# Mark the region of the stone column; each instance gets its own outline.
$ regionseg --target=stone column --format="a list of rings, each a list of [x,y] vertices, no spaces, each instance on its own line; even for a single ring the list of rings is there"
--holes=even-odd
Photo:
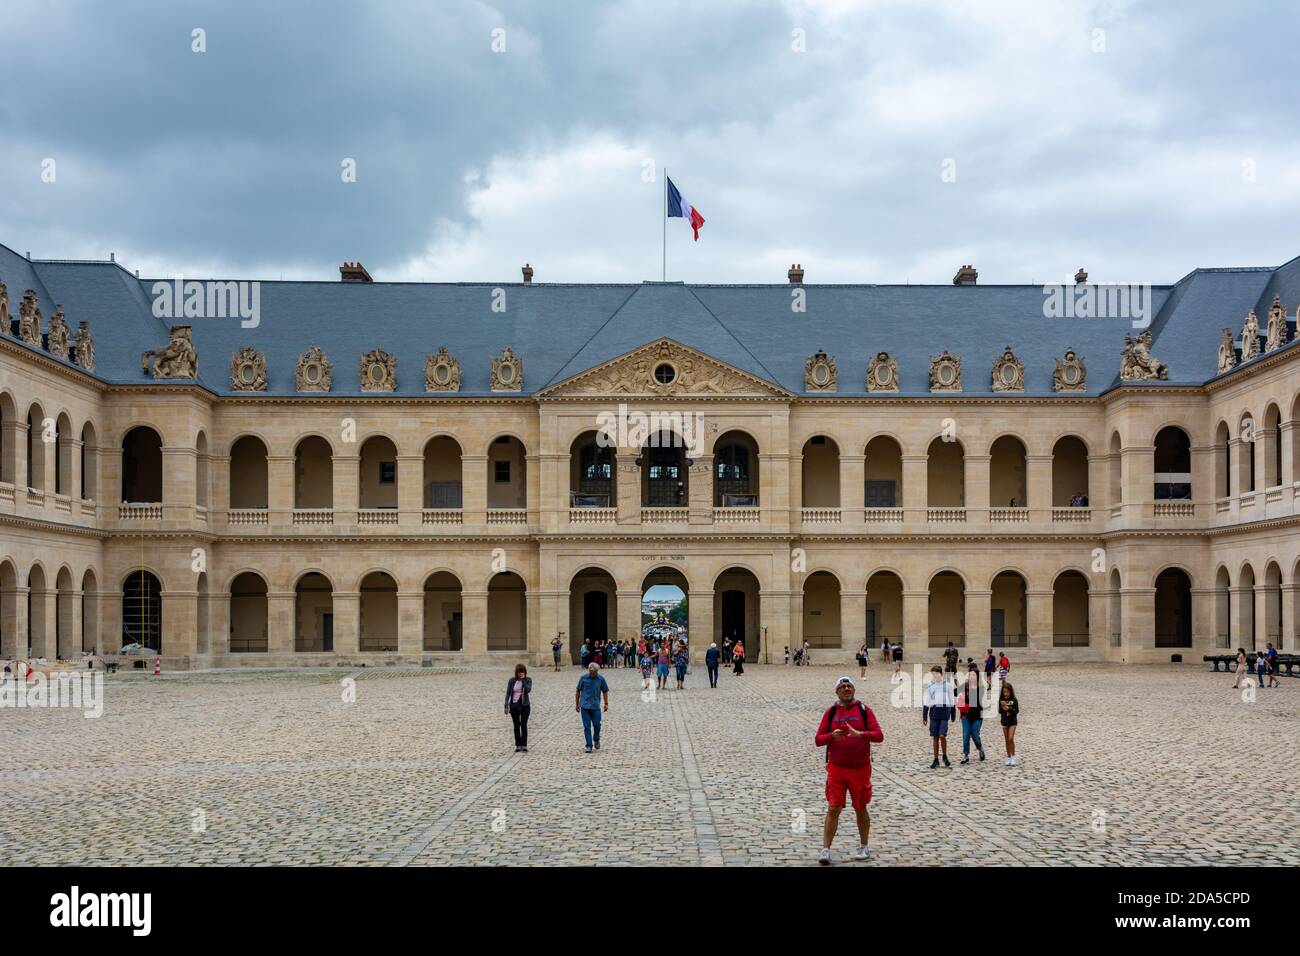
[[[555,533],[567,524],[569,493],[569,470],[570,458],[568,454],[549,453],[538,456],[539,480],[539,490],[537,499],[538,523],[544,532]],[[612,464],[614,482],[617,486],[617,454]],[[530,489],[529,504],[531,511],[533,498]]]
[[[760,590],[760,628],[766,628],[766,642],[760,645],[759,653],[752,658],[756,662],[781,664],[783,660],[783,648],[790,645],[793,656],[796,632],[791,629],[791,607],[793,603],[793,595],[789,590]],[[747,656],[747,664],[751,658]]]
[[[1212,521],[1216,513],[1215,462],[1216,447],[1211,444],[1207,446],[1193,445],[1190,449],[1192,484],[1192,498],[1196,516]]]
[[[1054,592],[1052,589],[1040,590],[1026,589],[1028,649],[1035,652],[1046,652],[1052,650],[1054,638],[1053,607]]]
[[[964,474],[965,480],[964,499],[968,524],[987,524],[989,520],[990,498],[990,473],[991,455],[974,455],[967,453],[964,456]],[[1006,503],[999,503],[999,507],[1004,507]]]
[[[561,661],[566,663],[570,655],[569,646],[568,602],[570,593],[566,590],[538,590],[537,595],[537,626],[530,629],[529,635],[530,645],[535,645],[537,649],[532,660],[532,664],[539,667],[553,665],[550,643],[560,631],[565,631],[561,653]]]
[[[1300,633],[1297,629],[1297,602],[1300,602],[1300,584],[1293,583],[1282,587],[1282,611],[1281,616],[1282,640],[1278,651],[1285,649],[1293,653],[1300,650]]]
[[[1106,585],[1094,586],[1093,582],[1089,580],[1088,597],[1088,621],[1089,647],[1095,652],[1105,653],[1110,641],[1109,622],[1109,593]]]
[[[162,656],[169,658],[193,658],[197,653],[197,591],[161,591],[162,617]]]
[[[1214,653],[1215,635],[1215,588],[1193,588],[1191,592],[1192,600],[1192,651],[1196,654]]]
[[[423,652],[423,634],[422,623],[424,600],[424,590],[412,591],[401,590],[399,585],[398,602],[398,653],[405,657],[420,657]]]
[[[714,459],[713,455],[702,455],[692,461],[689,467],[688,497],[689,501],[689,522],[693,525],[711,525],[713,521],[714,484],[712,471]]]
[[[903,482],[901,503],[904,509],[904,523],[923,528],[927,523],[928,493],[928,455],[903,455],[902,460]]]
[[[1268,633],[1267,620],[1268,589],[1263,583],[1263,572],[1261,571],[1256,583],[1253,596],[1254,604],[1254,621],[1255,649],[1262,651],[1265,647],[1265,643],[1272,639]]]
[[[923,662],[928,652],[929,634],[929,589],[903,591],[903,641],[905,657],[912,662]]]
[[[789,472],[788,456],[784,454],[766,454],[760,453],[758,457],[759,463],[759,502],[762,513],[763,527],[774,532],[783,532],[789,529],[789,498],[790,492],[787,483]]]
[[[463,654],[468,655],[486,655],[488,645],[488,590],[461,590],[463,618]]]
[[[640,590],[619,589],[616,593],[617,610],[616,608],[617,631],[614,639],[636,641],[640,635],[641,608],[642,594]]]
[[[1150,526],[1154,519],[1154,448],[1147,446],[1126,446],[1122,449],[1123,519],[1128,526]]]
[[[0,656],[17,659],[28,657],[28,601],[29,587],[16,586],[0,593],[0,600],[5,601],[5,606],[12,608],[12,626],[4,631],[0,645]]]
[[[269,591],[267,595],[267,654],[274,655],[290,656],[294,653],[295,641],[295,618],[296,596],[295,591]]]
[[[356,452],[333,455],[333,503],[335,527],[355,526],[358,520],[360,473],[360,455]],[[337,647],[338,614],[335,621]]]
[[[617,461],[616,500],[616,519],[619,525],[638,525],[640,521],[641,488],[640,469],[634,450],[621,450]]]
[[[82,650],[82,605],[83,593],[79,589],[68,592],[64,598],[65,611],[61,616],[60,635],[61,639],[58,654],[59,658],[70,659],[80,657]]]
[[[840,596],[841,640],[841,651],[848,655],[847,660],[852,660],[853,656],[865,641],[866,627],[866,593],[861,591],[842,589]],[[857,512],[861,515],[861,507]]]
[[[360,592],[340,592],[332,594],[333,632],[334,653],[341,658],[355,658],[359,653],[360,625]]]
[[[163,520],[168,523],[188,526],[195,520],[196,490],[195,475],[197,451],[193,448],[164,446],[161,450],[162,454],[163,488]],[[220,472],[228,480],[228,459],[223,459],[224,465]],[[222,500],[222,507],[228,507],[228,493]]]
[[[1053,504],[1053,459],[1050,455],[1027,455],[1026,460],[1026,477],[1027,505],[1030,509],[1029,519],[1032,524],[1051,524],[1051,512]]]
[[[423,471],[424,459],[423,455],[403,455],[399,454],[397,458],[397,466],[399,526],[411,529],[422,527],[423,518]]]
[[[487,480],[486,475],[488,458],[486,454],[462,455],[463,481],[463,521],[465,526],[486,526],[487,498]],[[466,623],[469,616],[466,611]]]
[[[41,482],[40,486],[47,496],[47,507],[52,505],[52,499],[56,492],[56,463],[59,450],[57,440],[44,441],[43,423],[41,439],[44,443],[42,467],[42,476],[34,476],[34,480]]]
[[[54,659],[57,655],[56,650],[57,590],[47,584],[45,589],[32,591],[31,599],[33,624],[31,631],[31,657]],[[39,601],[40,614],[36,613]]]
[[[28,428],[25,420],[20,420],[16,419],[3,423],[3,442],[3,453],[12,465],[12,475],[7,468],[4,473],[4,480],[9,481],[17,488],[25,488],[27,484],[27,436]]]
[[[711,643],[715,642],[714,621],[714,590],[691,590],[688,595],[688,649],[691,662],[703,665],[705,653]]]
[[[788,514],[789,528],[794,529],[800,528],[802,524],[802,467],[803,461],[802,454],[790,454],[787,459],[788,465],[788,497],[789,505]]]
[[[542,491],[541,456],[533,454],[524,455],[525,469],[525,496],[526,520],[529,527],[534,528],[539,526],[541,519]]]
[[[83,649],[93,649],[98,656],[103,654],[103,641],[102,618],[109,595],[96,591],[82,592],[84,603],[82,610],[83,633],[79,635]]]
[[[271,526],[290,526],[292,522],[292,513],[294,505],[295,479],[295,459],[293,455],[267,455],[268,479],[268,520]]]
[[[67,475],[64,484],[65,494],[75,501],[82,498],[81,477],[81,459],[83,444],[80,440],[69,437],[61,437],[59,442],[60,448],[60,455],[66,457],[67,469]]]
[[[1296,432],[1296,422],[1291,419],[1280,424],[1281,485],[1285,488],[1291,488],[1296,481],[1300,481],[1300,475],[1295,474],[1294,463],[1294,450],[1297,439]]]
[[[1121,661],[1126,662],[1140,661],[1149,657],[1149,649],[1154,648],[1154,611],[1155,587],[1123,587],[1121,591],[1122,611],[1122,622]],[[1131,569],[1130,573],[1137,577],[1137,572]]]
[[[988,589],[967,589],[965,593],[964,621],[965,629],[965,648],[969,650],[967,657],[982,653],[991,646],[991,603],[992,591]]]
[[[841,489],[842,525],[858,528],[864,527],[865,487],[865,455],[840,455],[840,483]],[[857,636],[860,642],[865,630]]]

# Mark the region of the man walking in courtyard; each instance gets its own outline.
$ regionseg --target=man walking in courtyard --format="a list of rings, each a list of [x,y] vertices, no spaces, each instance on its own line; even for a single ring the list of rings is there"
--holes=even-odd
[[[855,812],[860,841],[860,846],[853,859],[868,860],[870,821],[868,806],[872,796],[871,779],[871,743],[883,743],[883,732],[873,712],[856,699],[856,689],[851,677],[841,676],[835,684],[836,702],[824,714],[815,736],[815,746],[826,747],[826,775],[825,794],[828,806],[824,823],[823,844],[818,860],[819,864],[828,865],[831,861],[831,847],[838,828],[839,816],[846,804],[846,794],[851,801]]]
[[[706,651],[705,657],[707,670],[710,686],[716,689],[719,672],[719,667],[720,651],[715,641]]]
[[[943,764],[946,768],[951,766],[947,752],[947,737],[950,720],[956,720],[956,714],[952,684],[937,664],[931,668],[931,680],[925,687],[923,700],[922,717],[923,724],[928,723],[932,744],[933,760],[929,769],[938,769],[941,747]]]
[[[598,665],[593,662],[579,679],[575,693],[575,710],[581,713],[587,753],[600,749],[602,713],[601,701],[603,696],[603,711],[608,712],[609,701],[608,697],[609,691],[608,684],[600,674]]]
[[[554,670],[561,671],[561,664],[562,642],[558,635],[552,640],[551,645],[553,654]]]

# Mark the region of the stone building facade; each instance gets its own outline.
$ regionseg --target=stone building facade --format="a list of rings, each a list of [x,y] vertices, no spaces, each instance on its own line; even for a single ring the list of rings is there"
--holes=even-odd
[[[1238,647],[1300,649],[1300,363],[1294,338],[1300,267],[1200,271],[1153,291],[1149,329],[1113,319],[1046,319],[1042,286],[979,286],[961,273],[952,287],[804,286],[802,272],[773,286],[591,285],[495,284],[382,284],[350,268],[343,283],[261,283],[261,316],[157,317],[157,286],[110,263],[37,263],[0,248],[0,656],[68,657],[138,642],[169,667],[416,663],[425,659],[548,660],[557,634],[571,655],[584,638],[636,636],[645,589],[675,583],[688,595],[692,654],[725,635],[743,637],[753,659],[774,661],[807,639],[824,660],[847,660],[856,647],[901,639],[911,658],[934,658],[949,639],[973,656],[1004,645],[1020,660],[1159,662]],[[75,346],[50,341],[40,315],[57,313],[79,327]],[[1251,343],[1219,332],[1270,315]],[[16,318],[7,313],[14,289],[31,290]]]

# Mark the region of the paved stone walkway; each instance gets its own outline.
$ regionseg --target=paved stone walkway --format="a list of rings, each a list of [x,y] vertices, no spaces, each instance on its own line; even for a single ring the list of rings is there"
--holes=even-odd
[[[643,694],[634,671],[607,671],[612,692],[601,751],[587,756],[572,701],[577,669],[536,671],[529,754],[514,755],[509,720],[501,711],[506,671],[364,671],[355,680],[356,702],[345,703],[339,681],[353,672],[255,672],[109,677],[104,717],[87,721],[76,711],[0,709],[0,864],[299,864],[394,865],[595,863],[704,865],[811,864],[821,840],[823,761],[811,738],[840,669],[751,666],[741,679],[724,670],[718,690],[709,689],[702,670],[691,673],[686,690]],[[892,667],[874,661],[860,693],[881,719],[887,740],[876,748],[871,865],[988,863],[1018,865],[1300,864],[1300,763],[1293,752],[1300,713],[1300,679],[1244,703],[1230,676],[1193,666],[1023,665],[1012,670],[1024,714],[1017,742],[1023,766],[1006,768],[996,719],[984,727],[989,761],[932,772],[919,711],[890,706]],[[846,852],[857,843],[848,813],[836,849]],[[961,733],[955,728],[949,747],[958,754]]]

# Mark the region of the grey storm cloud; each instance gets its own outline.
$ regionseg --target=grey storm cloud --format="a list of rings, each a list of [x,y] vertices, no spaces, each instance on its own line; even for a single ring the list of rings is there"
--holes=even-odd
[[[699,245],[672,222],[673,277],[702,281],[780,281],[785,262],[803,260],[811,281],[947,281],[957,264],[973,260],[992,282],[1061,279],[1083,264],[1099,279],[1171,281],[1197,265],[1274,265],[1300,252],[1293,226],[1300,189],[1300,111],[1288,65],[1300,12],[1266,3],[1190,9],[1180,3],[662,2],[563,3],[391,2],[54,3],[10,0],[0,10],[0,44],[7,66],[0,98],[0,242],[43,258],[105,257],[108,250],[149,272],[183,269],[326,278],[343,259],[362,258],[378,278],[513,278],[523,258],[544,263],[538,278],[583,281],[658,277],[657,188],[640,182],[646,159],[665,166],[709,220]],[[192,29],[205,30],[207,53],[191,52]],[[356,160],[357,182],[341,182],[343,159]],[[43,159],[57,161],[57,182],[41,181]],[[492,51],[494,29],[504,29],[506,52]]]

